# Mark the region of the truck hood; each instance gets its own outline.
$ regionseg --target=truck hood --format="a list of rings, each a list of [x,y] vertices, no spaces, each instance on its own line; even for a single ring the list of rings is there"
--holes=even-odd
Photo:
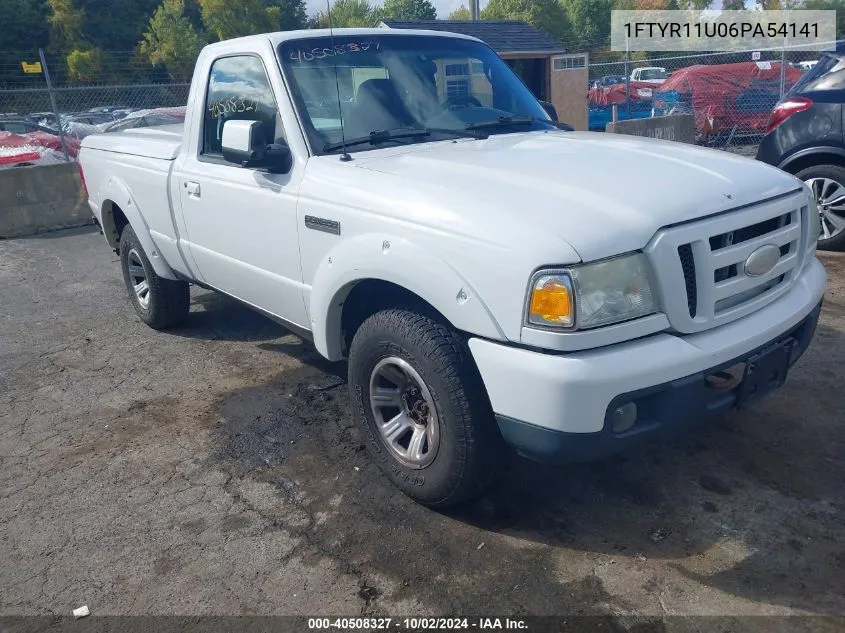
[[[793,177],[769,165],[721,151],[703,149],[695,146],[643,138],[599,133],[553,131],[498,135],[482,140],[465,139],[357,153],[355,163],[360,168],[386,173],[441,192],[440,199],[448,204],[450,190],[463,200],[469,192],[477,202],[476,209],[449,209],[462,214],[475,214],[479,223],[499,223],[505,236],[513,222],[534,224],[539,232],[562,238],[586,261],[643,248],[659,228],[680,223],[761,201],[800,188],[801,184]]]

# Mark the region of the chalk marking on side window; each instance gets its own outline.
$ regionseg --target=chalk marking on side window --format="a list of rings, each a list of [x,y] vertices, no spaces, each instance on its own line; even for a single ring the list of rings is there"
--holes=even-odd
[[[209,113],[215,118],[225,114],[241,113],[246,112],[259,112],[258,103],[254,100],[237,96],[212,102],[208,107]]]

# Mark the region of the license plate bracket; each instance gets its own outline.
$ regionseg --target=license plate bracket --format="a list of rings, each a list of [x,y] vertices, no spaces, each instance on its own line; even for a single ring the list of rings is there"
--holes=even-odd
[[[790,359],[794,348],[797,343],[795,339],[790,337],[748,358],[740,385],[739,383],[737,398],[737,408],[747,407],[765,395],[784,384],[788,372]]]

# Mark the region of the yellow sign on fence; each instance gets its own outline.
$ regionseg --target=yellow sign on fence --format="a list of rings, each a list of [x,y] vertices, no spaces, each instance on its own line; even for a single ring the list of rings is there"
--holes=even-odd
[[[24,73],[31,74],[38,74],[42,73],[42,69],[41,62],[37,61],[32,63],[28,63],[22,60],[21,65]]]

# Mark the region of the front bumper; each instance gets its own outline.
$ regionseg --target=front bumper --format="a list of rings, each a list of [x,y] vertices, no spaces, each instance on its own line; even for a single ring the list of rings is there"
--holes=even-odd
[[[733,408],[736,404],[736,389],[718,392],[706,386],[705,377],[744,360],[772,344],[790,337],[797,341],[790,363],[794,362],[808,346],[818,320],[826,277],[823,266],[813,257],[787,293],[761,310],[724,326],[684,337],[665,333],[592,350],[568,354],[546,353],[503,345],[480,339],[470,339],[469,345],[488,392],[503,437],[523,455],[542,461],[579,461],[593,459],[621,450],[640,440],[681,427],[711,413]],[[640,412],[635,425],[626,433],[614,434],[605,418],[618,404],[634,400]]]

